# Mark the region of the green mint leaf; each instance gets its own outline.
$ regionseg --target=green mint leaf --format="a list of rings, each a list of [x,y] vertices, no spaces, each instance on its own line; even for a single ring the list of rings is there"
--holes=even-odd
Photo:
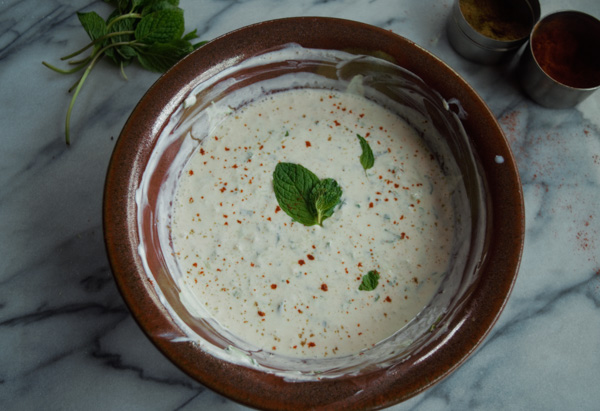
[[[135,39],[145,44],[164,43],[168,43],[174,40],[180,39],[185,29],[183,13],[182,9],[166,9],[151,13],[144,17],[137,25],[135,31]]]
[[[148,0],[131,0],[131,6],[130,10],[137,10],[146,6],[148,2]]]
[[[136,22],[140,20],[133,18],[124,18],[117,20],[116,19],[121,16],[116,9],[108,20],[110,27],[109,33],[125,33],[123,34],[113,36],[105,40],[102,45],[104,48],[113,44],[131,42],[134,40],[132,33],[135,27]],[[117,51],[116,49],[112,47],[105,50],[105,55],[109,57],[116,65],[120,65],[125,59],[122,54]],[[120,48],[124,46],[117,46]]]
[[[105,2],[110,4],[116,8],[119,13],[125,13],[129,11],[131,7],[130,5],[130,1],[128,0],[105,0]]]
[[[109,33],[124,33],[119,35],[115,35],[109,38],[104,42],[103,47],[111,44],[126,42],[134,41],[133,33],[136,23],[140,20],[135,18],[124,18],[116,19],[122,16],[116,11],[109,17],[108,22],[110,26]]]
[[[318,177],[309,170],[298,164],[288,163],[279,163],[276,167],[273,176],[273,186],[276,198],[281,209],[294,220],[307,226],[311,226],[317,224],[316,214],[309,198],[311,190],[319,181]]]
[[[359,287],[360,292],[361,291],[371,291],[375,289],[378,285],[378,282],[380,277],[379,273],[375,270],[372,270],[362,277],[362,281]]]
[[[366,140],[361,136],[357,134],[360,144],[362,151],[360,158],[360,162],[363,167],[365,171],[373,167],[374,163],[374,156],[370,146]]]
[[[137,48],[137,57],[140,64],[147,70],[161,73],[166,71],[182,58],[193,50],[193,46],[189,42],[181,40],[177,40],[166,44],[160,43],[156,43],[146,47],[141,47]]]
[[[138,55],[138,53],[132,46],[124,45],[116,48],[117,52],[121,55],[123,59],[128,61]]]
[[[107,26],[103,18],[95,12],[81,13],[77,13],[78,18],[84,29],[87,33],[91,40],[95,40],[107,34]]]
[[[197,31],[195,28],[194,30],[188,33],[182,37],[182,40],[189,41],[193,40],[197,38],[198,38]]]
[[[332,215],[334,207],[339,204],[342,193],[342,190],[338,184],[334,179],[328,178],[318,182],[311,190],[309,196],[309,200],[316,213],[317,219],[317,224],[321,225],[324,220]]]
[[[145,16],[156,11],[171,9],[178,9],[179,2],[172,0],[145,0],[144,7],[142,11],[142,16]]]
[[[276,166],[273,176],[273,186],[276,198],[281,209],[294,220],[308,226],[318,224],[322,226],[322,222],[333,214],[334,207],[339,204],[342,193],[342,189],[334,179],[329,178],[321,180],[312,172],[299,164],[287,163],[280,163]]]

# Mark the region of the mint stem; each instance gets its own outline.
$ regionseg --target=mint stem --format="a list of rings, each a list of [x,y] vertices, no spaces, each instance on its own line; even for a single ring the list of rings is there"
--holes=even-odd
[[[90,48],[112,37],[124,35],[130,35],[136,33],[133,31],[121,31],[117,32],[109,33],[94,40],[81,49],[61,58],[62,61],[67,60],[76,56],[80,54]]]
[[[72,111],[74,104],[84,82],[91,71],[100,57],[102,57],[105,51],[110,48],[119,46],[124,45],[129,45],[135,42],[127,42],[115,43],[105,47],[99,50],[86,69],[79,81],[76,83],[77,85],[70,103],[68,108],[65,123],[65,136],[66,144],[70,146],[70,119]]]
[[[43,65],[48,68],[52,70],[61,74],[71,74],[76,72],[80,70],[87,65],[87,61],[86,61],[81,64],[69,70],[64,70],[56,67],[46,62],[42,62]]]
[[[109,29],[117,22],[128,18],[132,18],[141,19],[142,15],[138,13],[128,13],[115,18],[107,25],[107,30],[111,30]]]

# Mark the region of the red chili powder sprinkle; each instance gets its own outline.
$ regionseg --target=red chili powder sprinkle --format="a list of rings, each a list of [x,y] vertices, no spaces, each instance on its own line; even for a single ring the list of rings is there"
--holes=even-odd
[[[282,210],[281,209],[279,206],[276,206],[275,211],[275,213],[277,213]]]
[[[327,284],[323,283],[321,286],[321,290],[326,292],[327,290],[328,292],[328,288]]]
[[[265,313],[261,311],[258,311],[258,315],[262,317],[266,316],[265,315]]]
[[[200,151],[201,155],[205,155],[206,152],[205,151],[203,148],[200,148]]]
[[[298,259],[298,264],[301,265],[301,266],[305,264],[305,261],[301,259],[299,261]]]
[[[310,141],[306,141],[306,143],[305,141],[306,147],[311,147],[311,145]]]
[[[313,342],[309,342],[308,345],[308,347],[312,347],[311,348],[316,346],[317,345]]]
[[[189,170],[189,174],[190,176],[194,174],[193,170]]]
[[[370,202],[369,207],[369,208],[373,208],[374,206],[373,202]]]
[[[391,302],[392,301],[390,297],[388,296],[387,296],[384,301],[387,302]]]
[[[275,284],[271,284],[271,289],[276,289],[277,287],[277,285]]]
[[[312,261],[313,260],[316,258],[310,254],[307,254],[307,258]]]

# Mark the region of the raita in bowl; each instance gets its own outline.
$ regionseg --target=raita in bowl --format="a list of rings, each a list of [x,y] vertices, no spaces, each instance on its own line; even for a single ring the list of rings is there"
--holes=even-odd
[[[105,201],[105,231],[108,252],[117,282],[136,319],[156,345],[177,365],[204,384],[233,399],[255,407],[277,409],[316,407],[377,408],[403,400],[434,384],[463,362],[490,330],[507,299],[518,268],[523,239],[523,206],[518,174],[507,143],[490,111],[472,89],[442,62],[404,38],[361,23],[325,18],[296,18],[257,24],[218,38],[179,63],[153,86],[137,107],[121,134],[108,172]]]

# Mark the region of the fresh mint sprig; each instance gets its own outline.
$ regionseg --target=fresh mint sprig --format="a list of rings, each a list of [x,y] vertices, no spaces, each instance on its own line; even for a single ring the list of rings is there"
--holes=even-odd
[[[80,78],[69,90],[73,95],[69,104],[65,121],[65,142],[70,145],[70,119],[75,102],[84,83],[93,68],[102,57],[106,56],[116,65],[120,67],[123,77],[127,79],[124,68],[135,60],[148,71],[164,72],[186,55],[206,42],[191,43],[197,36],[195,30],[184,35],[185,28],[183,10],[179,7],[179,0],[104,0],[116,8],[106,20],[95,12],[77,13],[78,19],[91,40],[89,44],[77,51],[61,58],[74,68],[63,70],[43,61],[45,66],[61,74],[71,74],[84,70]],[[73,59],[91,48],[90,54],[80,60]]]
[[[336,181],[330,178],[321,180],[312,172],[299,164],[289,163],[278,163],[273,174],[273,186],[276,198],[281,209],[285,212],[294,220],[307,226],[318,225],[323,225],[323,221],[332,215],[335,207],[339,204],[342,194],[342,190]]]

